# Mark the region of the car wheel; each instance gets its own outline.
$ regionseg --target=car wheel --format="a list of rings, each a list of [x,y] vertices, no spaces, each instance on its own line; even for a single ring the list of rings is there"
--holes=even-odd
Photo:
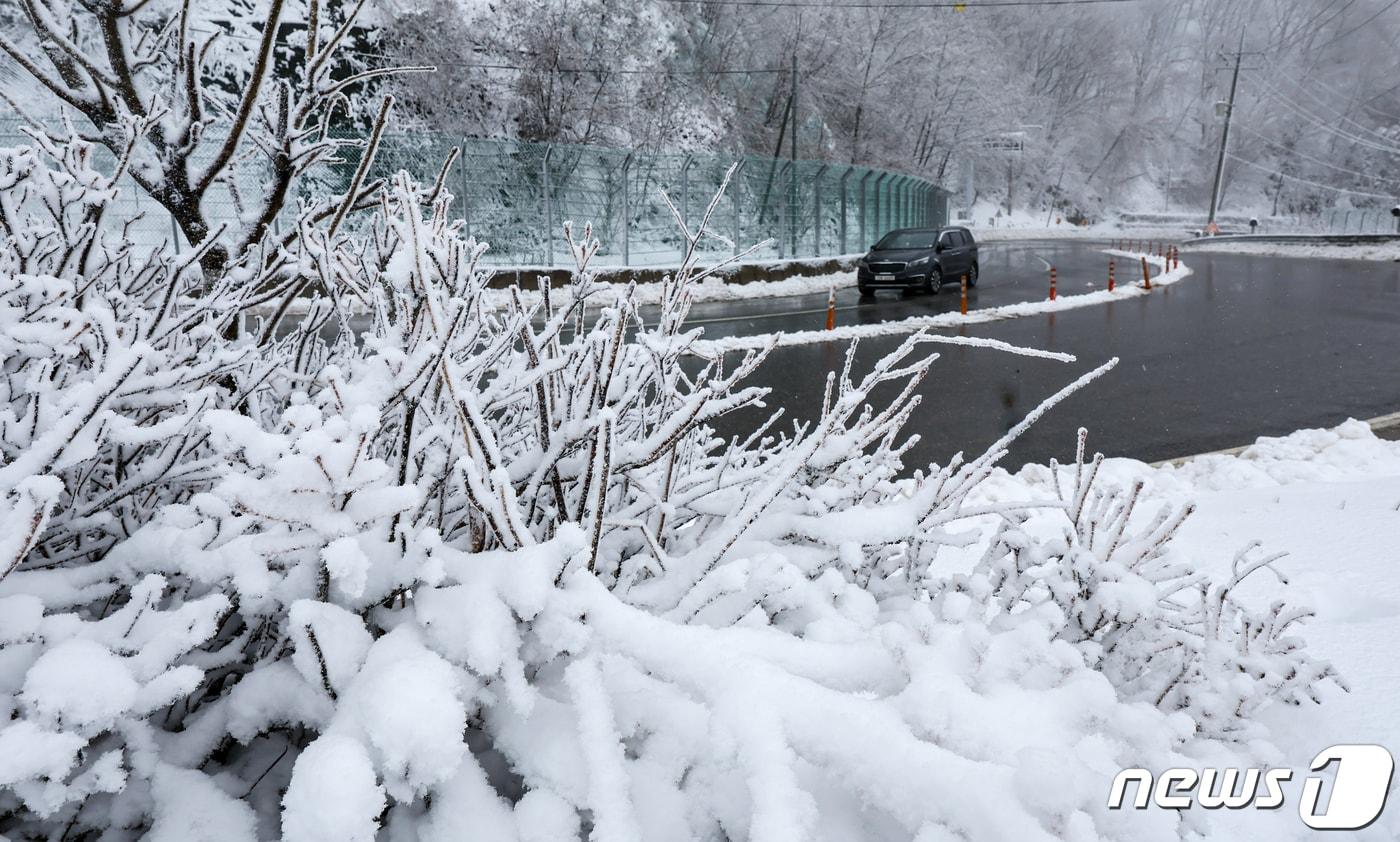
[[[968,287],[975,287],[977,284],[979,273],[979,266],[975,263],[971,265],[968,275]]]
[[[924,284],[924,292],[931,294],[938,294],[941,289],[943,283],[941,270],[937,267],[933,267],[930,271],[928,276]]]
[[[874,291],[867,287],[862,286],[858,287],[860,298],[868,300],[875,297]]]

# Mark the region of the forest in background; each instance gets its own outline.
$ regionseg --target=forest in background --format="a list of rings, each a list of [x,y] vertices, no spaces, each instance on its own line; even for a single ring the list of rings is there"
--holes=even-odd
[[[928,178],[953,191],[963,207],[970,186],[979,205],[1004,206],[1009,186],[1016,208],[1099,215],[1107,211],[1198,212],[1208,204],[1223,120],[1216,103],[1228,98],[1235,50],[1244,50],[1222,198],[1223,211],[1291,215],[1338,207],[1388,207],[1399,190],[1400,86],[1393,47],[1400,35],[1400,12],[1392,0],[1148,0],[1027,8],[846,7],[667,0],[384,0],[379,9],[381,49],[400,63],[436,66],[437,72],[397,77],[402,115],[422,126],[472,136],[657,149],[791,155],[796,122],[796,157],[889,167]],[[1021,143],[1019,153],[997,149],[1008,134]]]
[[[371,86],[396,95],[392,128],[481,138],[588,144],[641,150],[795,157],[894,169],[929,179],[954,192],[954,208],[1004,209],[1009,195],[1018,212],[1100,217],[1120,212],[1200,214],[1209,203],[1236,50],[1243,53],[1221,201],[1222,213],[1295,216],[1349,208],[1388,209],[1400,192],[1400,83],[1394,47],[1400,37],[1400,0],[1117,0],[1061,5],[950,8],[912,0],[879,0],[851,6],[796,0],[367,0],[346,59],[348,72],[399,65],[433,69],[376,80]],[[229,33],[213,47],[210,72],[248,57],[272,0],[190,5],[204,30]],[[1,112],[59,110],[12,62],[0,55]],[[20,7],[0,6],[0,30],[23,48],[38,50]],[[278,64],[288,64],[305,31],[283,33]],[[304,0],[287,0],[287,14],[305,6]]]

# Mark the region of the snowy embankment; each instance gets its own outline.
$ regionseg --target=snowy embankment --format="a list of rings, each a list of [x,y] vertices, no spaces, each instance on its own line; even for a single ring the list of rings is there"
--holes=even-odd
[[[756,281],[744,283],[732,283],[717,273],[696,281],[690,286],[692,302],[740,301],[817,294],[824,294],[833,289],[842,289],[856,286],[856,273],[852,271],[840,271],[826,274],[804,277],[794,277],[776,281]],[[663,301],[666,291],[664,282],[630,284],[634,288],[633,298],[639,305],[656,305]],[[590,288],[598,299],[612,299],[627,292],[629,284],[603,281],[597,281]],[[487,289],[485,299],[500,308],[509,305],[515,293],[509,289]],[[533,304],[541,300],[539,291],[522,287],[519,294],[525,302]],[[571,303],[569,292],[565,289],[553,293],[560,303]]]
[[[1067,311],[1152,294],[1142,283],[1139,259],[1144,258],[1161,273],[1151,277],[1152,287],[1169,286],[1191,275],[1192,271],[1184,262],[1169,270],[1167,258],[1109,249],[1104,253],[1130,259],[1118,273],[1119,283],[1112,292],[1105,289],[1082,294],[1060,295],[1053,301],[1048,299],[973,310],[966,314],[951,312],[870,324],[838,326],[832,330],[818,330],[783,332],[697,341],[693,346],[697,353],[708,355],[761,348],[771,345],[781,347],[905,334],[921,330],[953,328],[1022,317]],[[954,295],[958,291],[948,288]]]
[[[1102,241],[1127,237],[1166,242],[1180,241],[1188,233],[1183,227],[1135,226],[1128,227],[1111,223],[1102,223],[1091,226],[1076,226],[970,227],[976,239],[984,243],[1024,240],[1030,241],[1043,240],[1081,240]]]
[[[1176,465],[1154,467],[1129,459],[1106,459],[1099,474],[1107,482],[1125,487],[1142,482],[1139,506],[1145,511],[1194,503],[1194,511],[1173,541],[1174,551],[1210,576],[1228,576],[1235,553],[1259,541],[1258,553],[1287,553],[1273,565],[1288,583],[1269,573],[1255,577],[1236,592],[1238,597],[1263,604],[1284,597],[1317,613],[1301,627],[1315,656],[1330,660],[1351,692],[1331,683],[1318,688],[1322,704],[1269,711],[1260,718],[1272,727],[1276,763],[1304,772],[1315,753],[1330,745],[1368,742],[1400,749],[1400,722],[1393,716],[1400,693],[1400,667],[1393,654],[1400,649],[1400,570],[1395,549],[1400,527],[1400,443],[1378,439],[1365,423],[1353,420],[1329,430],[1303,430],[1281,438],[1262,438],[1236,455],[1203,455]],[[1206,837],[1221,841],[1307,838],[1292,801],[1281,811],[1218,812],[1224,828]],[[998,470],[978,491],[974,504],[993,505],[1054,494],[1053,474],[1046,466],[1029,465],[1012,474]],[[1358,838],[1400,839],[1400,808],[1390,809]],[[955,565],[973,565],[994,525],[989,522],[968,550],[948,558]],[[1061,468],[1060,483],[1072,483],[1073,468]]]
[[[1376,261],[1400,261],[1400,241],[1380,243],[1344,244],[1322,243],[1273,243],[1236,240],[1227,240],[1218,242],[1193,243],[1182,247],[1183,251],[1189,253],[1215,253],[1294,258],[1350,259]]]

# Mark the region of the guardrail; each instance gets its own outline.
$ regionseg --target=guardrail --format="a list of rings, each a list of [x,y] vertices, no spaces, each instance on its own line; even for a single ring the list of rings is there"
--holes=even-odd
[[[1204,244],[1214,242],[1306,243],[1348,245],[1395,242],[1400,240],[1400,233],[1376,234],[1228,234],[1190,238],[1182,241],[1182,245]]]

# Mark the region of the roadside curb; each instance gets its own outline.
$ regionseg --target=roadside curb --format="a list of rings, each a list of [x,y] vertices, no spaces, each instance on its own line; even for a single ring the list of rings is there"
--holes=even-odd
[[[1389,439],[1400,439],[1400,411],[1365,420],[1365,422],[1378,437]],[[1149,463],[1151,467],[1179,466],[1198,458],[1209,456],[1236,456],[1254,445],[1254,441],[1249,444],[1162,460]]]
[[[762,283],[798,277],[813,277],[854,270],[860,255],[841,255],[828,258],[800,258],[788,260],[767,260],[734,264],[716,273],[728,284]],[[532,289],[537,278],[548,277],[555,288],[568,284],[574,270],[560,267],[495,267],[485,266],[480,270],[491,274],[489,288],[500,289],[516,286],[526,289]],[[680,269],[675,265],[625,267],[601,266],[593,268],[597,280],[625,286],[632,281],[639,284],[658,283]]]

